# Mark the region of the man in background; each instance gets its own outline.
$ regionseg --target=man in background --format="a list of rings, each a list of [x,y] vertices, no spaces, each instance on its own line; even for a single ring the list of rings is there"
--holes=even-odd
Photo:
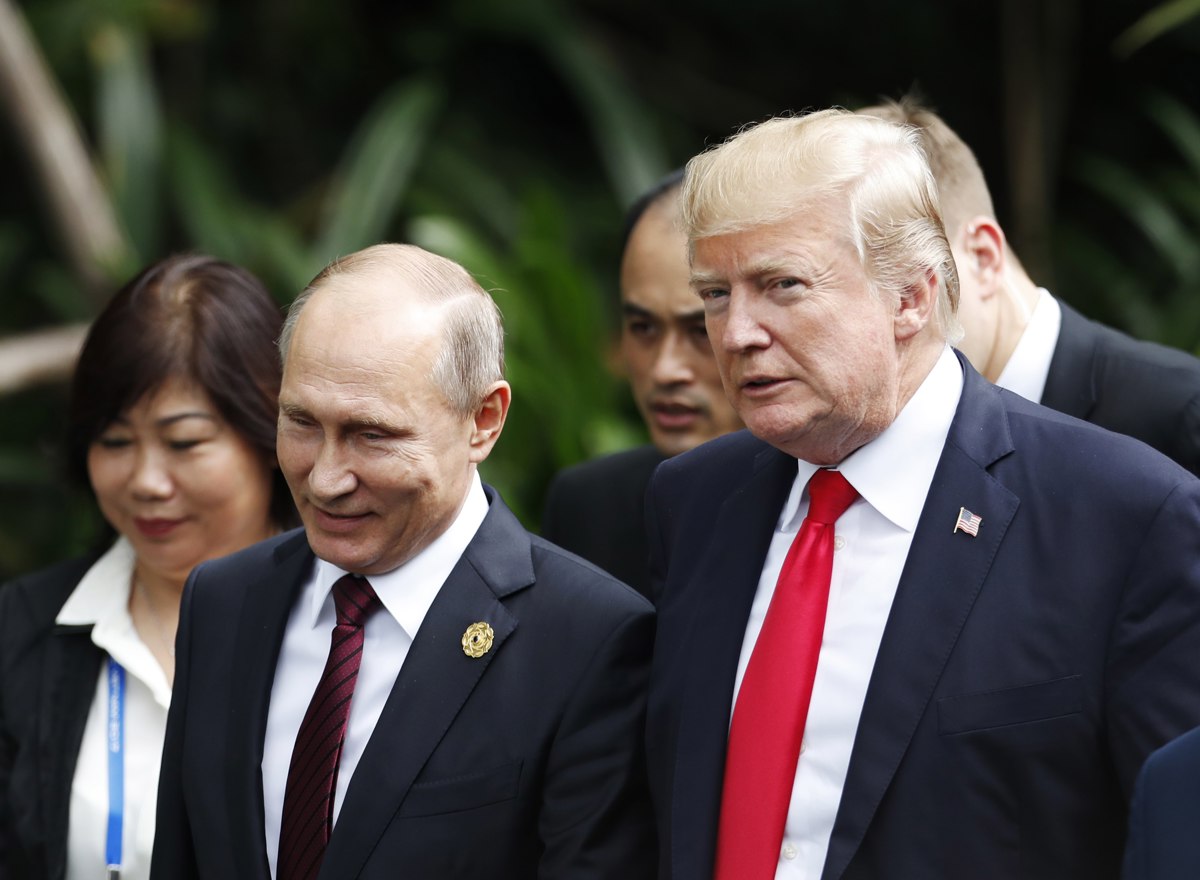
[[[541,535],[592,562],[649,596],[648,555],[645,536],[644,496],[652,471],[663,459],[742,426],[725,395],[707,335],[703,307],[690,286],[685,238],[679,226],[677,205],[682,171],[677,169],[636,200],[627,215],[620,275],[621,332],[620,351],[638,409],[649,430],[652,443],[567,468],[554,477],[546,495]]]
[[[1200,786],[1200,728],[1196,728],[1156,750],[1146,761],[1139,775],[1132,803],[1123,880],[1186,880],[1200,876]]]
[[[959,316],[965,334],[958,347],[987,379],[1034,401],[1146,442],[1200,476],[1200,360],[1182,351],[1135,339],[1087,318],[1031,281],[997,221],[988,187],[974,153],[937,114],[907,99],[864,108],[857,112],[916,127],[930,162],[961,285]]]

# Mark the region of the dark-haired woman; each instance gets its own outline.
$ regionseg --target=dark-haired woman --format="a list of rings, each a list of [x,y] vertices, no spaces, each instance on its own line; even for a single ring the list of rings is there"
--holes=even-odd
[[[103,877],[107,866],[119,867],[121,879],[148,877],[160,757],[174,670],[173,646],[183,586],[192,567],[207,559],[228,554],[292,525],[296,516],[275,460],[275,428],[280,369],[275,345],[282,313],[258,280],[245,270],[206,256],[174,256],[150,266],[120,290],[90,329],[74,373],[67,444],[74,469],[87,478],[116,541],[98,558],[69,561],[0,587],[0,877],[63,880]]]

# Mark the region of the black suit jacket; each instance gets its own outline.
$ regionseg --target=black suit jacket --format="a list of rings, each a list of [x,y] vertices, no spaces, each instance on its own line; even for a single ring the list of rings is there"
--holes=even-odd
[[[79,752],[104,653],[91,642],[91,626],[71,627],[55,625],[56,615],[95,559],[76,559],[21,578],[0,587],[0,878],[61,880],[65,875],[70,794]]]
[[[874,664],[831,837],[822,880],[1075,880],[1103,880],[1119,874],[1128,798],[1141,762],[1155,747],[1200,722],[1200,480],[1141,443],[1065,416],[988,384],[964,362],[964,390],[919,520]],[[734,679],[748,615],[776,521],[796,475],[796,460],[741,431],[661,464],[650,487],[652,570],[663,577],[648,721],[648,760],[662,846],[662,877],[689,880],[711,877]],[[977,538],[953,529],[961,506],[981,516]]]
[[[1060,300],[1062,323],[1042,398],[1042,404],[1117,432],[1132,436],[1159,450],[1194,473],[1200,476],[1200,360],[1182,351],[1157,344],[1140,341],[1088,319]]]
[[[575,465],[558,472],[549,486],[544,504],[541,533],[544,538],[590,561],[648,597],[650,593],[649,559],[645,523],[645,493],[654,469],[664,458],[654,445],[646,445]]]
[[[334,880],[406,877],[421,880],[465,878],[642,878],[653,875],[654,846],[641,743],[654,611],[641,596],[585,562],[525,532],[503,503],[489,491],[491,510],[437,596],[418,632],[348,789],[319,877]],[[289,612],[314,559],[299,530],[195,569],[185,590],[177,651],[177,671],[164,748],[152,876],[161,880],[267,878],[260,764],[275,665]],[[496,634],[491,650],[477,660],[466,656],[459,642],[468,625],[488,622]]]
[[[1148,758],[1139,776],[1132,804],[1124,880],[1190,880],[1200,877],[1200,727],[1159,748]]]

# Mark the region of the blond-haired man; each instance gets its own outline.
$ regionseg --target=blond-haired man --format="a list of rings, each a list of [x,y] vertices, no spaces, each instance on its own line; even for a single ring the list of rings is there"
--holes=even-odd
[[[914,130],[846,111],[827,111],[757,124],[689,162],[682,198],[696,293],[701,297],[723,381],[747,428],[663,463],[650,486],[652,570],[661,583],[647,735],[652,791],[659,820],[661,878],[720,880],[918,878],[926,880],[1086,879],[1118,877],[1127,799],[1141,761],[1155,747],[1200,720],[1200,482],[1171,461],[1133,440],[1061,415],[989,384],[953,351],[957,282],[932,179]]]

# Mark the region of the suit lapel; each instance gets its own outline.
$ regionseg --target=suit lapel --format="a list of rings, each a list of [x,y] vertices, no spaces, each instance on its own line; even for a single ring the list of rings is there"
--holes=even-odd
[[[40,780],[45,812],[43,820],[47,835],[47,852],[49,877],[65,877],[70,791],[89,710],[95,693],[104,655],[91,641],[91,625],[81,626],[56,625],[47,644],[38,721],[41,776]]]
[[[1095,334],[1091,332],[1087,319],[1059,300],[1062,316],[1062,321],[1041,401],[1043,405],[1078,418],[1087,419],[1096,403],[1095,365],[1097,356]]]
[[[519,622],[500,601],[508,594],[533,584],[534,578],[530,540],[524,529],[493,492],[489,491],[490,511],[464,554],[442,586],[420,628],[349,785],[319,877],[340,880],[357,876],[398,810],[412,784]],[[466,628],[475,622],[487,622],[495,633],[492,647],[479,658],[467,657],[460,642]]]
[[[261,767],[267,718],[275,669],[287,621],[298,590],[314,561],[303,531],[274,550],[276,566],[257,581],[247,585],[238,619],[230,688],[231,697],[227,735],[229,743],[226,786],[230,794],[228,822],[235,829],[241,829],[231,837],[243,850],[235,856],[246,877],[269,878],[269,869],[265,847],[265,825]]]
[[[822,879],[838,880],[856,852],[921,719],[1018,506],[1018,499],[985,470],[1013,449],[1000,390],[987,384],[968,366],[962,398],[921,515],[883,635],[864,703]],[[953,529],[961,506],[982,517],[977,537]]]
[[[734,682],[745,630],[763,564],[781,510],[796,477],[796,460],[766,445],[757,457],[755,471],[742,490],[731,495],[720,509],[713,534],[722,535],[722,541],[712,543],[695,570],[705,573],[703,585],[690,593],[697,606],[686,643],[696,648],[688,653],[687,681],[680,714],[672,797],[672,875],[681,878],[710,877],[712,872]]]

